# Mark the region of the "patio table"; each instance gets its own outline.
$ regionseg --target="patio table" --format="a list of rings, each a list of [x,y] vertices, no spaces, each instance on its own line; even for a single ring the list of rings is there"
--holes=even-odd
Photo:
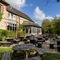
[[[23,44],[14,46],[12,49],[14,50],[13,55],[14,57],[14,54],[18,51],[24,51],[26,56],[26,60],[28,57],[28,52],[30,49],[34,49],[35,45],[34,45],[30,43],[26,44]]]

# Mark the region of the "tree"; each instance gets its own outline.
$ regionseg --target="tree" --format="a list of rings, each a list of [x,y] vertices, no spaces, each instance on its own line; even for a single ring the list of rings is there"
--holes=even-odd
[[[23,24],[19,24],[18,31],[18,36],[24,36],[25,35],[25,31],[23,31],[23,27],[24,29]]]
[[[60,2],[60,0],[47,0],[47,1],[46,5],[51,2],[51,3]]]
[[[53,22],[53,24],[55,31],[56,34],[60,34],[60,18],[56,19],[54,19]]]
[[[42,26],[44,33],[48,33],[49,32],[50,33],[51,21],[47,19],[45,19],[44,21],[43,19]]]

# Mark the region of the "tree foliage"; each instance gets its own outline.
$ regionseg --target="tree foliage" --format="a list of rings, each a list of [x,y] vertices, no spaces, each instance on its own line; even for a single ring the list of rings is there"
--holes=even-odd
[[[20,24],[18,28],[18,36],[24,36],[25,35],[25,31],[23,31],[23,27],[24,29],[23,24]]]
[[[42,26],[44,33],[49,33],[47,32],[54,34],[60,34],[60,18],[55,18],[55,19],[51,21],[47,20],[47,19],[42,22]]]
[[[47,19],[46,19],[42,22],[42,26],[44,33],[45,33],[49,32],[51,24],[51,22]]]

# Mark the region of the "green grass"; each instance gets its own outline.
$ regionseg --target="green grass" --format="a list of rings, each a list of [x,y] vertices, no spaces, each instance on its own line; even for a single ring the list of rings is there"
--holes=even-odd
[[[12,54],[13,51],[12,48],[0,48],[0,60],[2,60],[2,56],[4,52],[10,52]]]
[[[45,53],[44,55],[43,53],[42,60],[59,60],[60,58],[60,54],[54,53]]]

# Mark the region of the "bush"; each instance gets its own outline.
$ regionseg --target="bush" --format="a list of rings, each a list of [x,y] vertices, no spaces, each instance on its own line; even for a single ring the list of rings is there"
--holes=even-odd
[[[18,31],[18,36],[25,36],[25,31]]]
[[[6,37],[14,37],[14,32],[9,30],[6,30]]]
[[[13,37],[14,36],[14,32],[9,30],[1,30],[0,28],[0,39],[2,39],[4,37]]]

